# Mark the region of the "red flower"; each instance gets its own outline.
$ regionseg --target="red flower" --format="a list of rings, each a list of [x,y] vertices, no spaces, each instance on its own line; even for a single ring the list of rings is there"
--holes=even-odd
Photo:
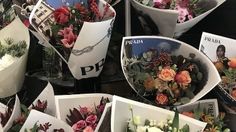
[[[83,120],[81,120],[77,122],[72,126],[72,129],[75,131],[81,131],[87,127],[87,123]]]
[[[184,112],[180,113],[182,114],[189,117],[194,118],[194,113],[192,112]]]
[[[168,102],[168,98],[165,94],[159,93],[161,94],[157,94],[156,98],[156,102],[157,104],[166,105]]]
[[[235,99],[236,99],[236,89],[235,89],[231,92],[231,96]]]
[[[86,122],[91,125],[96,123],[97,120],[97,116],[95,115],[90,115],[86,118]]]
[[[77,37],[78,36],[74,34],[73,31],[73,25],[71,25],[68,27],[63,28],[65,29],[59,30],[58,35],[60,35],[64,38],[62,39],[61,40],[61,41],[64,47],[69,48],[73,47],[75,40],[76,42]]]
[[[180,85],[184,87],[189,85],[190,82],[191,84],[191,79],[190,75],[188,71],[180,71],[175,77],[176,82]]]
[[[54,17],[56,22],[60,24],[66,24],[64,23],[68,22],[70,13],[68,8],[64,6],[60,8],[59,8],[54,11]]]
[[[47,106],[47,101],[44,101],[38,100],[36,104],[37,105],[32,104],[32,109],[33,109],[43,112],[46,110]]]

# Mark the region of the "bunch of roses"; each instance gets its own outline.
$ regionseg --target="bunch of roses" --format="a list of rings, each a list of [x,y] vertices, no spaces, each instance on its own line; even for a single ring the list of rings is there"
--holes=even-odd
[[[70,110],[70,115],[67,115],[68,119],[66,119],[67,123],[72,126],[72,129],[76,132],[93,132],[96,128],[97,124],[99,121],[104,110],[106,103],[110,102],[108,98],[102,98],[99,105],[95,106],[95,108],[83,107],[80,106],[79,109],[74,108],[73,110]]]
[[[214,64],[218,71],[221,76],[222,82],[219,84],[227,91],[228,91],[231,96],[235,99],[236,99],[236,58],[232,58],[228,59],[224,61],[220,61],[214,62]]]
[[[196,64],[192,63],[185,58],[181,57],[172,58],[173,56],[165,52],[161,52],[158,57],[153,57],[150,64],[148,65],[147,69],[151,69],[152,72],[147,73],[146,72],[147,76],[143,81],[143,85],[145,89],[145,91],[155,91],[156,89],[156,96],[155,100],[157,104],[164,105],[173,104],[183,97],[181,96],[186,96],[185,93],[187,91],[191,91],[192,93],[194,92],[190,90],[190,87],[194,87],[192,82],[198,82],[202,79],[199,74],[201,74],[199,70],[196,72],[193,70],[198,69],[199,69]],[[177,64],[173,63],[173,60],[180,60],[182,63]],[[193,81],[192,76],[199,76],[199,80],[194,79]],[[181,59],[175,59],[177,58],[183,58]]]
[[[198,9],[196,5],[196,2],[197,4],[198,0],[151,0],[152,2],[153,3],[149,5],[151,5],[155,8],[162,9],[168,9],[177,10],[179,14],[177,23],[182,23],[186,21],[191,19],[196,16],[196,12]]]
[[[100,11],[96,2],[96,0],[88,0],[88,3],[86,4],[81,3],[77,3],[73,6],[68,7],[66,6],[61,7],[55,10],[53,13],[54,18],[55,22],[51,24],[52,28],[53,38],[56,38],[51,40],[57,41],[55,42],[61,44],[66,48],[72,48],[78,36],[83,24],[83,22],[91,22],[100,21],[106,18],[114,16],[114,13],[108,13],[108,10],[110,6],[109,4],[105,4],[104,7],[104,11],[102,12]]]

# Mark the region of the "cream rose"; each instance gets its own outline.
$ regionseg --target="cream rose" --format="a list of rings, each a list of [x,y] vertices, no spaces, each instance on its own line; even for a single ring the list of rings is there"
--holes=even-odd
[[[168,67],[165,67],[167,68],[163,68],[159,73],[158,76],[161,80],[166,81],[170,81],[174,80],[176,73],[174,70]]]

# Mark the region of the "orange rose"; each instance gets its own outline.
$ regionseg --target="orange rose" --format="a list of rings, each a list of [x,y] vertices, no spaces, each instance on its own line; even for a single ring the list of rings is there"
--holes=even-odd
[[[235,99],[236,99],[236,89],[235,89],[231,92],[231,96]]]
[[[192,112],[184,112],[180,113],[182,114],[189,117],[194,118],[194,113]]]
[[[228,66],[231,68],[236,68],[236,58],[231,58],[228,63]]]
[[[176,72],[172,69],[168,67],[169,68],[166,67],[164,68],[159,72],[158,76],[161,80],[166,81],[170,81],[174,80],[174,78],[176,74]]]
[[[156,102],[157,104],[166,105],[168,102],[168,98],[165,94],[159,93],[161,94],[157,94],[156,98]]]
[[[190,83],[191,83],[191,79],[190,75],[188,71],[180,71],[175,77],[176,82],[180,85],[185,87],[186,86]]]
[[[149,90],[148,91],[153,89],[155,85],[155,83],[153,77],[149,76],[145,79],[147,80],[144,80],[144,87],[147,89],[145,90]]]

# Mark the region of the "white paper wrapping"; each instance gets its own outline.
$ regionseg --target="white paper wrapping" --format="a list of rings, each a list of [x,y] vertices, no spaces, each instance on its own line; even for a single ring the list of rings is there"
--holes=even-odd
[[[83,26],[80,32],[70,55],[68,62],[67,61],[70,70],[75,78],[79,80],[85,78],[96,77],[101,73],[105,60],[109,42],[110,40],[113,23],[115,19],[115,10],[111,7],[109,7],[109,13],[114,13],[114,17],[111,18],[107,20],[105,20],[98,22],[84,22]],[[44,5],[46,4],[42,4],[42,0],[39,0],[35,7],[30,16],[30,21],[31,25],[35,28],[37,32],[36,34],[42,42],[43,39],[45,41],[43,42],[45,46],[51,45],[48,41],[49,39],[44,35],[42,31],[39,27],[40,23],[45,21],[45,20],[50,18],[50,13],[46,13],[39,18],[37,18],[36,10],[40,11],[39,7],[42,5],[46,6]],[[52,12],[54,9],[51,7],[60,7],[60,2],[58,2],[47,0],[47,1],[50,6],[49,8],[47,7],[48,11]],[[103,6],[106,2],[103,0],[99,0],[99,4],[98,5],[100,10],[104,11],[104,6]],[[33,21],[33,19],[36,19],[36,25]],[[50,27],[45,26],[45,29]]]
[[[154,49],[159,50],[164,49],[170,51],[171,54],[178,55],[183,55],[183,57],[188,58],[190,53],[196,54],[195,55],[195,59],[200,61],[202,66],[203,65],[204,65],[204,69],[203,76],[207,77],[207,80],[205,84],[201,90],[191,99],[189,103],[192,103],[198,100],[205,95],[215,87],[221,80],[217,70],[213,64],[206,56],[190,45],[180,41],[165,37],[153,36],[134,36],[130,37],[123,37],[122,45],[121,50],[121,61],[122,69],[126,79],[131,87],[138,93],[138,88],[134,86],[130,79],[128,75],[128,72],[126,68],[128,64],[125,62],[132,57],[138,56],[137,55],[147,51],[149,49]]]
[[[134,115],[136,116],[140,116],[141,118],[141,124],[144,123],[145,119],[150,119],[155,120],[158,122],[165,121],[168,119],[173,119],[174,115],[174,113],[175,112],[164,109],[146,104],[131,100],[116,96],[114,96],[113,99],[112,105],[111,124],[111,132],[123,132],[126,130],[128,118],[129,120],[131,117],[130,107],[132,107]],[[196,131],[203,131],[206,125],[206,123],[199,121],[183,115],[179,115],[179,123],[180,127],[181,127],[186,124],[188,124],[191,132]]]
[[[31,129],[32,129],[36,122],[38,124],[36,125],[42,124],[42,125],[49,122],[51,125],[47,131],[49,132],[53,132],[54,129],[62,129],[60,128],[64,129],[65,132],[73,132],[73,129],[68,125],[64,122],[54,117],[44,113],[40,112],[36,110],[31,110],[29,115],[21,129],[20,132],[25,132],[25,130],[29,130],[28,131]]]
[[[30,41],[29,31],[28,30],[18,17],[16,17],[12,22],[0,31],[0,36],[1,36],[0,40],[2,41],[5,39],[10,37],[11,38],[16,42],[24,40],[26,41],[27,47],[25,54],[16,60],[16,61],[6,68],[0,71],[1,76],[0,79],[0,96],[1,98],[13,95],[17,93],[21,88],[24,80],[24,75],[26,68],[27,59],[28,55],[28,52]]]
[[[11,116],[8,121],[2,129],[0,127],[0,132],[1,130],[5,132],[8,131],[9,127],[10,129],[13,123],[13,121],[19,117],[21,113],[20,105],[20,101],[17,95],[15,97],[15,101],[13,109]],[[5,113],[6,109],[7,111],[7,106],[3,104],[0,103],[0,111],[3,113]],[[0,126],[2,127],[1,124]]]
[[[137,11],[142,13],[144,15],[148,15],[156,25],[157,25],[161,36],[172,37],[177,37],[181,35],[183,33],[187,31],[201,20],[204,18],[219,6],[226,0],[215,0],[217,1],[217,5],[213,8],[202,14],[190,20],[183,23],[177,23],[178,13],[178,12],[174,10],[160,9],[155,8],[147,6],[144,5],[138,2],[136,1],[138,0],[131,0],[131,2],[134,7]]]

